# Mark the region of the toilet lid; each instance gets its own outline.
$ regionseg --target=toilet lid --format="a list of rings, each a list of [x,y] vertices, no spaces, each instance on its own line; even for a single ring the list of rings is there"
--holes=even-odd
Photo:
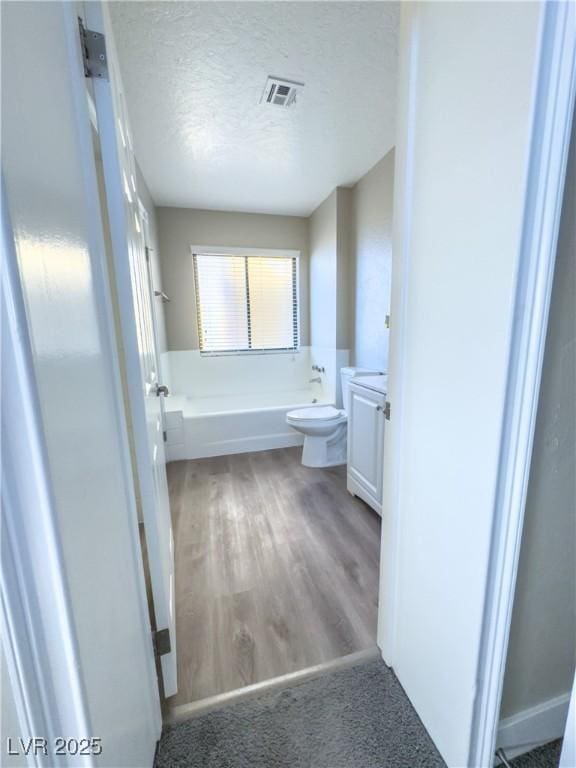
[[[330,405],[326,406],[320,406],[308,407],[292,411],[287,414],[289,418],[296,420],[331,420],[342,416],[343,412]]]

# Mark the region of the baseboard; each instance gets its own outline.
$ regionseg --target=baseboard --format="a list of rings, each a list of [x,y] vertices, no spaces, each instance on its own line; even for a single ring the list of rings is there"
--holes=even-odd
[[[207,443],[197,446],[190,458],[201,458],[249,452],[262,451],[279,448],[298,446],[303,444],[303,436],[292,431],[290,433],[268,434],[217,441]]]
[[[508,758],[513,758],[528,751],[542,744],[562,737],[565,729],[571,692],[568,692],[511,716],[500,721],[497,736],[497,748],[503,748]]]
[[[358,497],[364,501],[382,517],[382,505],[376,500],[374,496],[370,493],[348,473],[347,476],[347,490],[353,495]]]
[[[185,444],[166,445],[166,453],[167,461],[189,460],[250,452],[255,452],[281,448],[301,446],[304,440],[303,435],[293,432],[246,437],[205,443],[197,443],[191,451]]]
[[[213,696],[187,704],[171,707],[164,715],[164,724],[174,724],[238,702],[251,699],[268,692],[298,684],[340,670],[352,667],[372,660],[381,658],[379,648],[374,647],[344,656],[321,664],[257,683],[235,690]]]

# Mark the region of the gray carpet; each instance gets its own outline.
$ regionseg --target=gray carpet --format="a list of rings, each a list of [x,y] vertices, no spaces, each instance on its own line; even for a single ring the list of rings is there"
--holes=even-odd
[[[557,740],[535,749],[530,752],[520,756],[511,761],[511,765],[515,768],[557,768],[559,764],[561,750],[562,740]]]
[[[156,768],[441,768],[445,765],[394,675],[381,661],[376,660],[305,682],[218,710],[165,729],[158,750]]]

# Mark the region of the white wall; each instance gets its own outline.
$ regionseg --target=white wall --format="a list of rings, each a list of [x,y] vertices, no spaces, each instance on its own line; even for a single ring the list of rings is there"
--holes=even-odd
[[[576,123],[574,123],[562,215],[548,328],[519,567],[501,710],[501,717],[506,718],[570,691],[573,681],[576,656],[576,378],[576,163]]]
[[[170,371],[171,393],[176,396],[181,395],[194,398],[209,398],[240,394],[252,394],[310,390],[310,351],[308,347],[302,347],[298,352],[248,355],[244,354],[232,355],[202,355],[199,350],[169,351],[163,357],[164,366]],[[171,410],[171,399],[167,398],[167,408]],[[319,396],[322,389],[318,389]]]
[[[468,766],[480,647],[507,381],[510,344],[523,221],[525,188],[542,3],[407,3],[402,5],[401,64],[394,212],[393,279],[389,390],[392,417],[386,428],[380,637],[399,680],[449,766]],[[387,609],[394,600],[393,625],[386,627]]]
[[[300,327],[301,345],[306,346],[309,341],[308,295],[308,219],[299,217],[197,210],[174,208],[157,208],[158,236],[164,289],[171,301],[165,305],[168,350],[186,350],[198,348],[197,321],[193,276],[191,245],[267,248],[297,250],[301,251],[300,266]]]
[[[350,335],[353,365],[388,371],[388,342],[389,332],[385,325],[386,315],[390,313],[391,276],[392,264],[392,227],[394,175],[394,150],[390,150],[354,187],[352,204],[353,210],[351,234],[350,283]]]

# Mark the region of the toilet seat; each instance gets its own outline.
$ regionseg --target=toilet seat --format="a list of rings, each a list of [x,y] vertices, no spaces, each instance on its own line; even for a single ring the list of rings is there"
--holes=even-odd
[[[347,417],[345,411],[329,406],[315,406],[302,408],[289,412],[286,416],[287,423],[295,430],[305,435],[302,459],[303,466],[316,467],[326,467],[346,463],[346,441]]]
[[[287,419],[303,425],[307,422],[316,423],[320,422],[337,424],[346,421],[346,415],[343,410],[338,409],[330,405],[326,406],[319,406],[307,407],[290,411],[287,415]]]

